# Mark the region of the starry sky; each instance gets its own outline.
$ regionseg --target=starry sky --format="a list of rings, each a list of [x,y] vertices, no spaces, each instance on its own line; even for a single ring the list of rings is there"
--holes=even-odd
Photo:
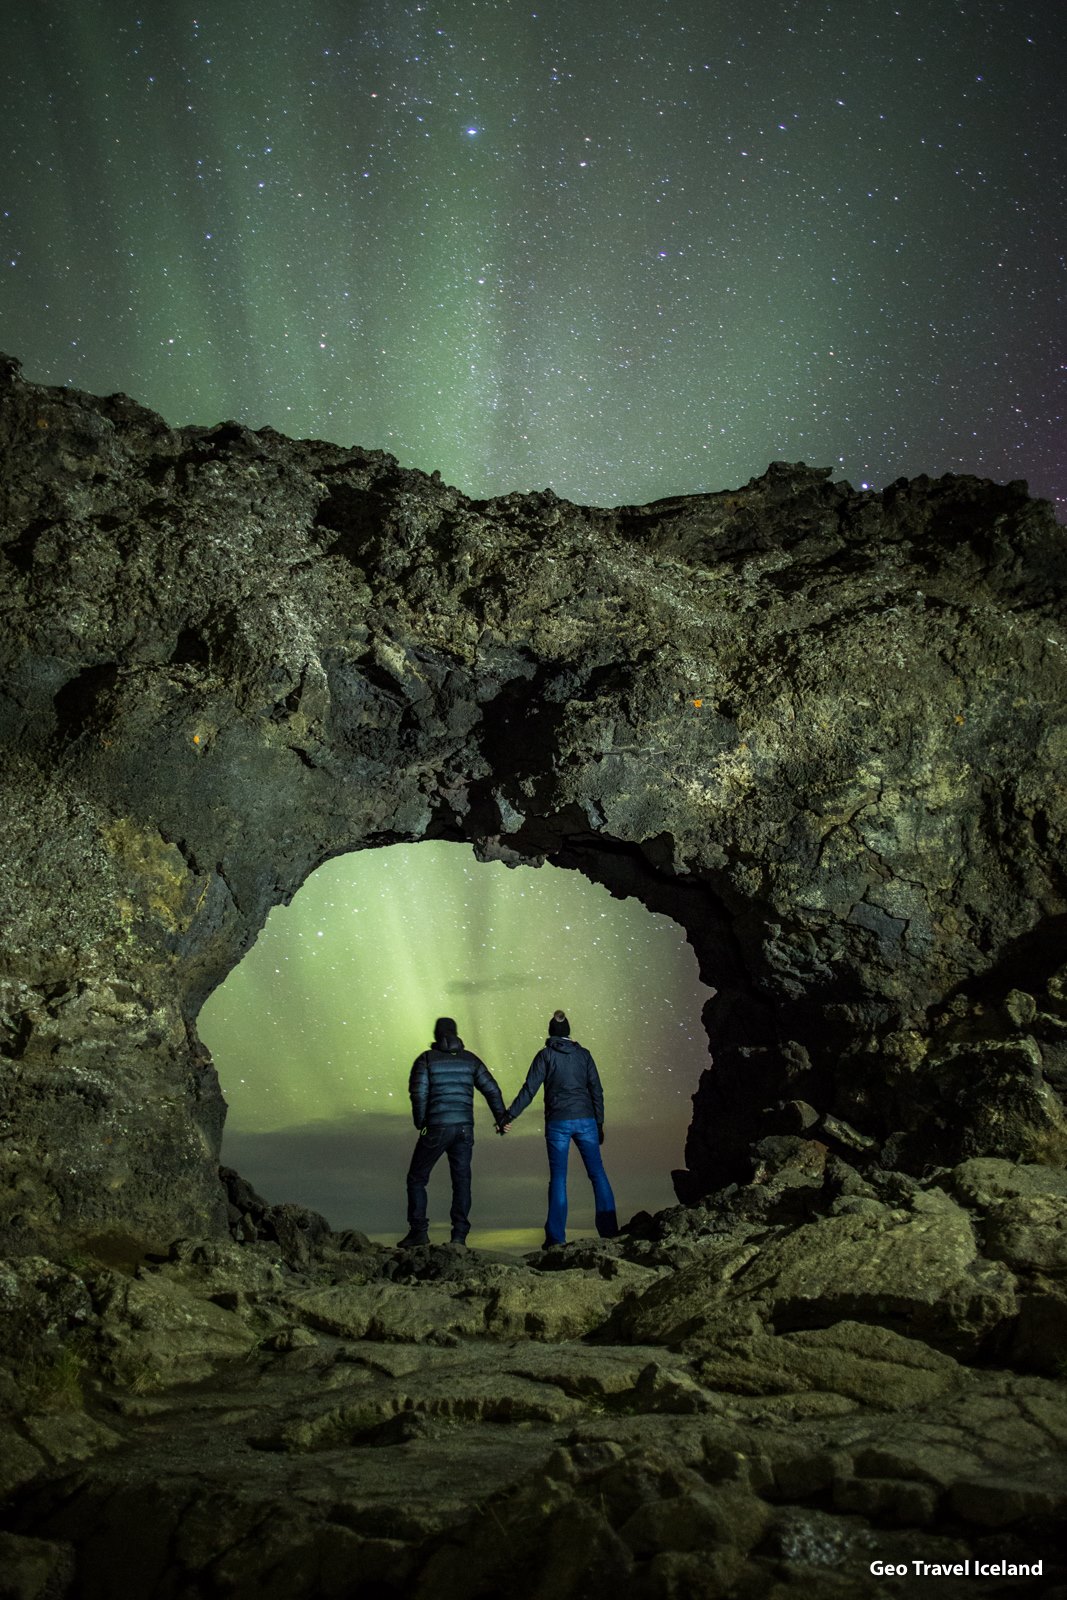
[[[492,1070],[507,1104],[514,1098],[558,1004],[568,1012],[574,1034],[595,1056],[605,1090],[605,1162],[622,1217],[676,1203],[668,1173],[681,1164],[692,1094],[709,1055],[700,1011],[710,992],[699,983],[696,961],[677,924],[631,900],[618,901],[576,872],[478,862],[467,845],[423,842],[337,857],[313,873],[288,907],[276,907],[251,952],[203,1007],[197,1027],[216,1060],[229,1111],[222,1155],[269,1198],[296,1200],[324,1213],[335,1228],[356,1227],[382,1238],[398,1238],[404,1227],[404,1177],[415,1139],[406,1084],[411,1063],[430,1043],[436,1016],[454,1016],[465,1042]],[[531,1249],[543,1236],[546,1178],[541,1094],[501,1140],[484,1099],[477,1095],[472,1246]],[[572,1238],[593,1231],[592,1190],[574,1154],[570,1187]],[[432,1235],[448,1238],[448,1164],[441,1162],[430,1183]]]
[[[1061,0],[509,0],[7,0],[0,23],[4,348],[20,356],[30,379],[133,394],[177,423],[230,419],[389,451],[477,496],[549,485],[571,499],[611,504],[740,485],[776,458],[830,466],[857,485],[947,469],[1028,482],[1064,507],[1062,255],[1064,196],[1062,95],[1067,27]]]

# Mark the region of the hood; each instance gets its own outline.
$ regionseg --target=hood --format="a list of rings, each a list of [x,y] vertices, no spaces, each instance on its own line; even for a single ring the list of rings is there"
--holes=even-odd
[[[463,1051],[464,1047],[462,1039],[455,1035],[449,1035],[434,1041],[430,1047],[434,1050],[449,1052]]]
[[[564,1052],[570,1052],[582,1048],[578,1041],[568,1036],[549,1036],[545,1042],[546,1047],[553,1050]]]

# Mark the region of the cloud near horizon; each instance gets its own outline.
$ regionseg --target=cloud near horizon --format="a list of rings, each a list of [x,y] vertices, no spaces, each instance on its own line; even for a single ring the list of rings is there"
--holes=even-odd
[[[269,1203],[294,1202],[322,1213],[336,1232],[352,1227],[372,1235],[404,1232],[406,1198],[405,1177],[417,1135],[409,1117],[379,1113],[338,1122],[324,1120],[267,1132],[235,1132],[224,1137],[222,1163],[238,1170]],[[540,1229],[545,1217],[547,1168],[540,1108],[532,1107],[505,1137],[497,1136],[487,1115],[477,1122],[473,1166],[472,1228],[474,1233]],[[681,1165],[682,1155],[671,1140],[657,1139],[655,1127],[608,1124],[603,1155],[622,1221],[640,1210],[655,1210],[676,1203],[670,1183],[670,1168]],[[592,1194],[577,1151],[572,1149],[569,1173],[570,1231],[587,1231],[593,1224]],[[447,1223],[449,1204],[448,1162],[442,1159],[435,1168],[429,1186],[431,1222]],[[646,1166],[650,1157],[661,1162],[661,1176],[635,1183],[629,1179],[639,1148]]]

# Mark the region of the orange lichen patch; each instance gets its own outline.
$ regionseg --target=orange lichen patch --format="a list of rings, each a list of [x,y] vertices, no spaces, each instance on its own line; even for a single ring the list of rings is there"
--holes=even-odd
[[[192,737],[192,741],[194,745],[199,745],[201,742],[201,736],[198,734],[194,734]]]
[[[36,418],[35,426],[40,430],[48,429],[50,425],[46,418],[40,416]]]
[[[703,698],[692,699],[691,703],[695,708],[700,709],[703,705]]]
[[[960,714],[956,714],[954,718],[955,724],[961,726],[965,724],[965,717]]]

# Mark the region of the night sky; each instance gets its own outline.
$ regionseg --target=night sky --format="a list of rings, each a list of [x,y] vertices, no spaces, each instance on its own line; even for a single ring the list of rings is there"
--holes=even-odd
[[[230,419],[389,451],[477,496],[549,485],[572,499],[611,504],[738,486],[779,458],[833,467],[856,485],[946,470],[1017,479],[1064,504],[1063,94],[1067,18],[1060,0],[554,0],[550,3],[241,0],[193,5],[162,0],[8,0],[2,9],[4,289],[1,339],[34,380],[131,393],[177,423]]]
[[[486,0],[230,0],[198,6],[164,0],[7,0],[0,16],[2,263],[0,347],[21,358],[29,380],[132,395],[177,424],[228,419],[390,452],[478,496],[548,486],[573,500],[610,504],[740,486],[776,459],[828,466],[857,486],[948,470],[1016,480],[1065,507],[1063,302],[1065,7],[1055,0],[554,0],[544,5]],[[391,851],[330,864],[270,926],[202,1018],[233,1108],[224,1152],[275,1198],[305,1198],[336,1222],[384,1232],[401,1222],[406,1072],[439,1010],[449,1010],[512,1094],[558,1002],[606,1068],[620,1210],[668,1202],[697,1076],[706,1059],[693,959],[674,929],[566,874],[488,868],[463,851],[418,867],[411,892]],[[509,1145],[483,1123],[475,1226],[510,1228],[541,1221],[543,1183],[535,1107]],[[584,889],[593,928],[605,906],[632,919],[604,934],[595,971],[588,938],[561,937]],[[501,880],[527,904],[494,899]]]

